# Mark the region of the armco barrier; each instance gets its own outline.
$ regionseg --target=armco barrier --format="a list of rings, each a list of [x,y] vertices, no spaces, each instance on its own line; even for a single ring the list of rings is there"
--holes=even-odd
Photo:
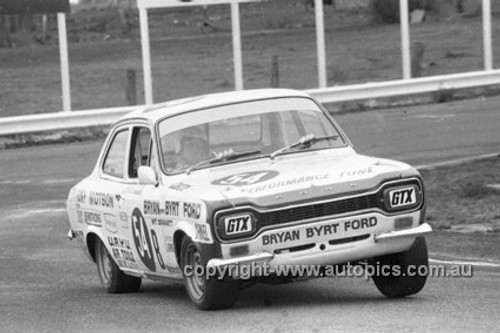
[[[433,92],[443,90],[448,90],[500,84],[500,70],[486,71],[472,72],[448,75],[419,78],[404,80],[399,80],[360,84],[317,89],[306,90],[306,92],[312,95],[322,103],[330,103],[364,99],[406,95]]]
[[[113,123],[122,116],[142,106],[122,107],[102,109],[78,111],[64,112],[19,116],[0,118],[0,135],[5,135],[26,133],[53,130],[103,125],[108,125]]]
[[[332,87],[320,89],[304,90],[323,103],[329,103],[404,95],[432,92],[442,90],[448,90],[500,84],[500,69],[490,71],[483,71],[412,79],[408,80],[399,80]],[[0,135],[6,135],[91,126],[111,124],[124,114],[145,106],[127,106],[114,108],[42,114],[0,118]]]

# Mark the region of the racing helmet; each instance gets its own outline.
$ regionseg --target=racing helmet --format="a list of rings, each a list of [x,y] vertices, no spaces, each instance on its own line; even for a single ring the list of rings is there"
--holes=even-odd
[[[208,152],[209,147],[208,140],[206,133],[199,127],[189,127],[179,131],[178,135],[176,137],[175,146],[175,150],[177,154],[182,154],[188,145],[188,141],[203,149]]]

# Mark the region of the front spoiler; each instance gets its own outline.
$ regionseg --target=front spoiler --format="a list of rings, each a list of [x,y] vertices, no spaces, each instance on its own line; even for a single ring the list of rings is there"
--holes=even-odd
[[[274,254],[266,251],[265,251],[252,255],[227,259],[212,259],[207,262],[207,269],[232,265],[236,265],[254,263],[268,262],[274,259]],[[375,243],[383,242],[398,239],[420,237],[428,234],[432,232],[432,228],[429,224],[425,223],[415,228],[397,231],[393,231],[380,234],[374,236]]]

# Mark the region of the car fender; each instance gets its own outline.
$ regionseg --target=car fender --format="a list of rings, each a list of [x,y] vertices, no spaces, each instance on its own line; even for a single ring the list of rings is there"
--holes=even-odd
[[[209,244],[213,244],[212,234],[210,225],[208,223],[200,221],[189,221],[183,220],[178,222],[176,226],[174,231],[174,235],[181,231],[189,237],[195,242]]]

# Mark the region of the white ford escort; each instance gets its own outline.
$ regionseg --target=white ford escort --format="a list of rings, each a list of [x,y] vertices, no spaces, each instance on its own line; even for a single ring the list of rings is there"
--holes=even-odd
[[[371,265],[371,276],[380,292],[388,297],[402,297],[418,293],[426,283],[428,259],[424,235],[432,231],[424,221],[425,207],[423,182],[418,172],[407,164],[357,154],[335,121],[319,103],[303,92],[280,89],[269,89],[215,94],[183,99],[155,105],[128,114],[113,125],[92,173],[71,189],[67,203],[70,225],[69,237],[76,239],[89,258],[96,263],[99,277],[106,290],[112,293],[138,291],[142,279],[183,279],[190,299],[201,309],[217,309],[230,307],[235,303],[238,289],[245,283],[280,278],[278,268],[291,265],[320,267],[323,277],[325,268],[342,267],[355,262],[366,269]],[[255,269],[245,277],[235,271],[245,267]],[[295,270],[292,276],[302,275]]]

